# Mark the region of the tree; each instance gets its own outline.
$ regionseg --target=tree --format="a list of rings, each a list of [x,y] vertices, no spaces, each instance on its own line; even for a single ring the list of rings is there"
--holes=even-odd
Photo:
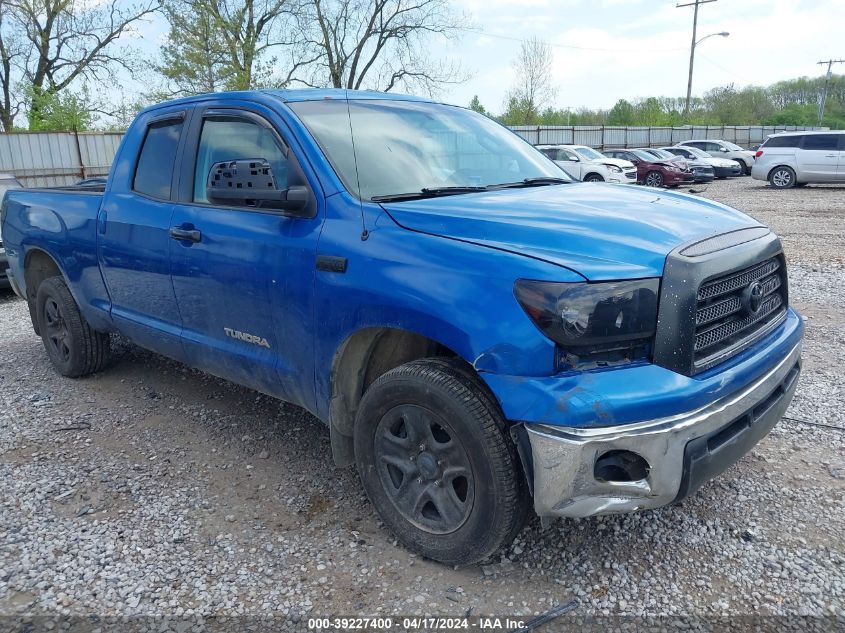
[[[0,0],[0,93],[0,125],[4,132],[10,132],[14,125],[14,120],[23,105],[23,99],[18,95],[14,94],[14,80],[13,70],[25,52],[19,32],[15,32],[9,14],[9,7],[4,0]]]
[[[635,120],[635,111],[633,105],[625,99],[620,99],[611,109],[608,114],[608,125],[621,126],[626,126],[633,125]]]
[[[0,0],[2,19],[2,36],[4,53],[0,53],[0,85],[4,90],[0,116],[5,128],[10,125],[19,108],[13,102],[22,102],[21,94],[6,100],[6,89],[12,95],[16,81],[28,90],[28,113],[31,127],[38,128],[41,124],[41,106],[78,81],[91,80],[103,83],[107,80],[115,81],[118,68],[134,71],[133,57],[128,51],[117,49],[119,39],[128,33],[136,23],[152,13],[156,7],[155,0],[142,0],[142,4],[127,6],[123,0],[108,0],[92,3],[75,2],[71,0]]]
[[[551,75],[553,60],[552,47],[536,38],[522,43],[519,55],[513,63],[515,78],[514,85],[508,95],[508,109],[513,115],[523,118],[517,124],[535,124],[541,113],[555,98],[557,91],[553,84]]]
[[[490,114],[484,107],[481,103],[478,95],[474,95],[472,99],[469,104],[469,109],[487,116],[490,116]]]
[[[465,20],[451,11],[448,0],[308,0],[307,9],[302,15],[300,25],[315,60],[310,75],[302,81],[311,86],[331,86],[335,88],[389,90],[400,88],[436,94],[443,85],[463,81],[466,77],[457,64],[431,57],[432,41],[457,37],[465,25]]]
[[[39,113],[39,117],[30,123],[30,130],[37,131],[81,131],[90,129],[93,121],[93,114],[95,107],[91,100],[87,89],[83,88],[79,93],[73,93],[67,90],[56,93],[44,92],[39,95],[33,95],[30,102],[30,108],[35,107]]]
[[[289,0],[164,0],[163,8],[170,25],[168,37],[161,49],[161,62],[157,68],[168,82],[171,94],[189,95],[226,89],[239,90],[267,87],[283,87],[289,84],[298,71],[314,60],[302,57],[297,46],[296,12],[300,9]]]

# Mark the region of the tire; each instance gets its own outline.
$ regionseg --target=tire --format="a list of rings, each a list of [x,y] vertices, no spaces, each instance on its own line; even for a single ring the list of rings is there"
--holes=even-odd
[[[605,180],[600,174],[594,173],[590,173],[585,177],[584,181],[587,182],[604,182]]]
[[[741,176],[750,175],[750,167],[747,166],[744,161],[737,159],[735,161],[740,167],[740,174]]]
[[[646,175],[643,183],[647,186],[656,187],[662,187],[664,183],[664,177],[660,172],[656,171],[649,171]]]
[[[768,179],[771,186],[775,188],[782,189],[792,188],[796,183],[796,176],[794,170],[786,166],[780,166],[773,169],[769,174]]]
[[[366,493],[383,521],[398,540],[411,550],[425,557],[450,565],[465,565],[482,561],[512,541],[523,526],[528,512],[530,498],[514,443],[507,437],[504,420],[492,397],[471,373],[454,361],[445,359],[425,359],[407,363],[382,375],[366,391],[357,412],[354,434],[356,464]]]
[[[94,331],[86,322],[62,277],[56,276],[44,280],[38,288],[36,299],[36,312],[39,328],[44,346],[51,363],[58,373],[67,377],[80,377],[97,372],[104,368],[110,358],[110,334]]]

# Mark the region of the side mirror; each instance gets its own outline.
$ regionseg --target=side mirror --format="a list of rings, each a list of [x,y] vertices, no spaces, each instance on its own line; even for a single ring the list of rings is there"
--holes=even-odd
[[[308,189],[303,186],[292,186],[287,189],[278,189],[272,169],[268,160],[260,159],[241,159],[222,161],[213,164],[209,172],[206,184],[206,197],[212,204],[264,209],[279,209],[294,217],[311,217],[308,209],[310,197]]]
[[[728,149],[724,147],[720,147],[719,151],[725,153],[727,153],[729,151]]]

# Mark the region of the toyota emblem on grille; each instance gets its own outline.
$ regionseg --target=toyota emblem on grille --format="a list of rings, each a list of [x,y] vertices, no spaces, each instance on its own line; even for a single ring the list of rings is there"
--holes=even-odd
[[[760,309],[764,296],[764,290],[762,284],[758,281],[754,281],[747,289],[745,293],[745,307],[747,312],[752,315],[756,314]]]

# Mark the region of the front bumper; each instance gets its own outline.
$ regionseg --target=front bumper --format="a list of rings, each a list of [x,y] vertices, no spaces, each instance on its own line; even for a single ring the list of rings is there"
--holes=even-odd
[[[654,508],[668,504],[689,494],[704,482],[719,474],[752,448],[780,419],[794,395],[800,371],[801,345],[799,341],[779,363],[744,388],[688,412],[632,424],[586,428],[565,427],[540,424],[525,424],[530,443],[535,510],[539,516],[581,517]],[[629,451],[644,458],[649,467],[645,477],[634,481],[609,481],[595,477],[595,462],[608,451]]]
[[[742,169],[737,163],[729,167],[714,167],[715,175],[720,178],[731,177],[737,177],[742,175]]]
[[[678,173],[670,172],[665,178],[665,183],[668,185],[691,184],[695,182],[695,176],[691,173]]]

